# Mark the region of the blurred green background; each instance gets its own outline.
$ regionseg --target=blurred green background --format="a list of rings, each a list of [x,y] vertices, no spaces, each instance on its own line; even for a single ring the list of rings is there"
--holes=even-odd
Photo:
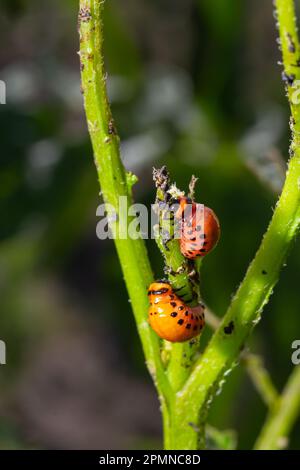
[[[107,449],[161,448],[161,433],[158,402],[147,372],[113,242],[96,239],[96,207],[101,201],[83,109],[79,78],[77,20],[78,3],[74,0],[2,0],[0,6],[0,77],[7,85],[7,105],[0,105],[1,161],[0,184],[0,290],[1,294],[0,337],[7,344],[7,365],[0,366],[0,448],[92,448]],[[138,175],[140,181],[135,187],[135,201],[150,205],[155,197],[150,172],[153,165],[167,164],[174,180],[185,190],[192,172],[199,177],[198,200],[213,208],[221,219],[222,237],[218,247],[205,261],[202,273],[202,289],[204,300],[217,315],[222,316],[250,261],[267,226],[284,178],[289,142],[289,112],[281,79],[272,4],[269,0],[110,0],[105,3],[105,50],[109,78],[108,83],[113,112],[122,141],[122,153],[126,167]],[[262,354],[277,386],[282,388],[291,370],[291,342],[300,337],[299,292],[300,253],[295,244],[277,287],[251,340],[250,349]],[[237,429],[239,448],[250,448],[265,418],[266,410],[242,366],[235,368],[211,409],[209,423],[221,429]],[[162,261],[154,242],[150,240],[147,244],[156,278],[162,276]],[[300,448],[300,421],[291,434],[290,448]]]

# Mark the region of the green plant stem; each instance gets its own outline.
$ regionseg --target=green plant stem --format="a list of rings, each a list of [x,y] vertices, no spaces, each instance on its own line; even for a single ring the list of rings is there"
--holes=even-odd
[[[255,449],[260,450],[275,450],[285,448],[288,442],[288,435],[300,411],[300,367],[296,366],[290,376],[281,396],[279,396],[274,405],[270,411],[266,421],[258,438],[255,444]]]
[[[179,240],[174,238],[174,214],[170,211],[170,207],[165,203],[166,199],[166,193],[170,186],[169,175],[165,166],[158,170],[154,170],[154,179],[157,187],[156,200],[156,206],[159,211],[159,223],[155,231],[155,238],[159,249],[164,259],[166,272],[173,289],[178,292],[183,301],[187,303],[191,306],[197,306],[200,296],[199,287],[190,277],[190,268],[187,261],[181,253],[180,248]],[[168,353],[169,359],[167,370],[167,375],[173,390],[175,391],[179,390],[187,379],[189,375],[194,362],[194,358],[199,348],[199,337],[189,342],[169,344],[165,341],[165,349]],[[164,242],[163,234],[167,234],[169,239]]]
[[[173,390],[179,390],[189,376],[193,363],[194,356],[199,346],[199,340],[195,339],[194,341],[181,343],[173,343],[167,346],[169,353],[169,361],[167,369],[167,375]],[[168,249],[162,244],[161,240],[158,236],[156,240],[162,254],[163,254],[165,261],[165,266],[171,269],[172,272],[175,273],[178,269],[183,268],[183,272],[177,274],[170,274],[168,276],[173,288],[181,289],[180,292],[184,292],[189,299],[192,299],[194,294],[188,274],[187,268],[184,257],[181,255],[178,240],[171,240],[168,245]],[[195,301],[191,303],[195,305]]]
[[[256,389],[260,395],[265,404],[270,408],[275,402],[278,397],[278,393],[273,383],[269,373],[265,367],[263,359],[259,355],[251,353],[247,351],[243,351],[241,355],[242,361],[242,365],[244,365],[251,380]],[[220,323],[220,319],[213,313],[210,310],[206,309],[206,321],[213,331],[214,331],[219,327]]]
[[[175,237],[175,216],[174,212],[166,201],[168,196],[168,191],[170,187],[170,181],[168,171],[164,165],[161,169],[153,171],[153,177],[157,188],[156,197],[156,209],[159,219],[159,223],[155,228],[155,236],[156,242],[165,262],[165,271],[174,291],[177,292],[181,299],[190,306],[197,306],[199,299],[199,290],[191,280],[189,266],[187,261],[181,253],[180,248],[179,239]],[[176,192],[180,192],[176,187]]]
[[[164,258],[165,263],[165,267],[170,269],[172,271],[168,274],[168,278],[172,285],[173,289],[180,289],[180,296],[183,300],[190,299],[189,306],[196,306],[198,303],[198,298],[193,289],[191,281],[189,277],[188,268],[186,261],[180,251],[179,245],[179,241],[177,239],[171,240],[167,245],[167,247],[164,246],[160,237],[156,235],[156,241],[159,248]]]
[[[137,327],[143,346],[148,368],[157,386],[162,406],[166,408],[166,401],[171,397],[169,384],[160,357],[160,346],[158,338],[150,327],[147,321],[148,302],[147,295],[147,289],[153,278],[143,239],[132,240],[129,236],[123,239],[118,235],[124,217],[120,211],[119,199],[120,195],[127,200],[128,206],[132,203],[131,187],[135,180],[133,175],[126,173],[120,157],[119,140],[113,121],[107,96],[106,83],[106,76],[104,68],[102,18],[104,3],[100,0],[81,0],[79,14],[80,58],[82,89],[89,132],[90,133],[98,176],[110,223],[111,230],[116,233],[115,242],[124,277],[131,301]],[[126,216],[125,231],[129,223]],[[117,220],[113,220],[116,211]]]
[[[170,357],[167,370],[167,375],[173,390],[177,391],[181,388],[188,377],[192,367],[195,354],[199,346],[199,338],[192,341],[181,343],[173,343],[170,347],[168,346]],[[184,293],[186,298],[193,299],[194,294],[191,282],[189,278],[186,262],[180,251],[178,240],[171,240],[168,244],[168,248],[165,247],[162,242],[160,237],[156,237],[156,240],[165,261],[165,266],[171,270],[171,272],[168,276],[173,288],[180,289],[180,293]],[[183,272],[171,274],[182,268]],[[195,305],[195,300],[191,305]]]
[[[277,391],[273,383],[269,373],[264,366],[263,361],[261,357],[257,355],[249,353],[246,353],[243,357],[242,361],[245,365],[248,373],[256,389],[260,395],[262,399],[268,408],[272,408],[276,402],[279,396]]]
[[[200,432],[206,419],[208,404],[214,396],[238,357],[239,353],[252,330],[259,320],[262,311],[270,296],[279,276],[280,270],[285,262],[289,250],[298,230],[300,222],[300,193],[299,189],[300,175],[300,153],[298,136],[300,131],[299,104],[293,103],[292,98],[291,82],[300,75],[299,68],[293,65],[299,57],[299,47],[295,19],[294,3],[289,0],[277,0],[276,4],[278,15],[279,27],[285,73],[287,75],[292,70],[294,75],[286,80],[292,115],[292,134],[291,155],[285,183],[270,224],[259,249],[245,276],[243,281],[233,299],[229,308],[218,329],[213,336],[203,355],[199,358],[190,376],[182,390],[178,392],[176,397],[172,431],[173,435],[170,440],[177,449],[183,448],[195,449],[199,443],[199,435],[202,443],[204,439]],[[290,39],[294,42],[291,48]],[[297,51],[291,53],[290,49]]]

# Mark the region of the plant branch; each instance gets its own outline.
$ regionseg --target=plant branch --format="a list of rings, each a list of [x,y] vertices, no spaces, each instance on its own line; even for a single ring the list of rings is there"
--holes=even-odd
[[[242,357],[242,362],[246,367],[246,369],[256,389],[260,395],[262,399],[268,408],[272,408],[276,402],[279,396],[277,391],[273,383],[269,373],[264,366],[262,358],[258,355],[249,353],[245,353]]]
[[[148,368],[157,386],[163,406],[170,395],[169,386],[160,357],[160,347],[158,338],[148,324],[146,315],[148,308],[147,289],[153,278],[151,269],[143,239],[132,240],[129,236],[122,238],[119,234],[120,229],[127,231],[128,225],[127,214],[121,213],[119,198],[124,196],[130,205],[132,201],[131,188],[136,179],[132,174],[126,173],[120,157],[119,140],[112,116],[107,96],[106,83],[106,75],[104,67],[102,19],[104,4],[103,0],[81,0],[79,14],[80,54],[80,63],[83,94],[88,127],[92,143],[98,176],[110,224],[110,229],[115,235],[115,243],[129,294],[138,330],[143,346]]]
[[[254,386],[264,402],[269,408],[273,405],[278,397],[278,393],[273,383],[269,373],[267,369],[265,368],[263,359],[258,355],[244,350],[241,354],[241,362],[245,367],[248,374]],[[214,332],[218,328],[221,322],[219,318],[213,313],[208,309],[206,309],[206,322]]]
[[[281,449],[287,446],[289,433],[296,419],[300,412],[300,367],[296,366],[290,376],[281,396],[279,396],[274,405],[270,411],[266,421],[258,438],[255,444],[255,449],[260,450],[274,450]]]
[[[162,168],[153,170],[153,177],[157,188],[156,197],[156,209],[158,213],[159,223],[155,231],[155,238],[165,263],[165,274],[167,274],[173,289],[179,294],[183,301],[191,306],[198,305],[200,295],[198,278],[193,280],[191,275],[191,269],[193,269],[181,253],[180,249],[179,240],[175,237],[174,214],[168,203],[170,186],[169,173],[164,165]],[[199,338],[188,342],[168,344],[166,346],[169,356],[169,361],[167,370],[167,374],[172,387],[175,391],[180,389],[188,377],[194,362],[194,357],[199,347]],[[173,184],[173,191],[180,192]]]
[[[209,403],[238,358],[240,351],[252,330],[257,323],[279,277],[280,270],[285,262],[290,248],[299,228],[300,220],[300,154],[298,134],[300,127],[299,104],[292,103],[292,93],[291,88],[294,79],[299,77],[299,67],[293,65],[299,57],[299,48],[295,23],[295,15],[293,2],[289,0],[276,0],[285,73],[284,77],[288,91],[292,115],[292,134],[291,155],[285,183],[270,224],[259,249],[245,276],[243,281],[234,297],[226,314],[203,354],[197,361],[193,371],[183,389],[177,393],[176,407],[177,413],[176,420],[181,423],[182,434],[176,444],[180,450],[184,442],[195,448],[198,439],[196,422],[201,427],[206,418]],[[288,75],[292,69],[293,77]],[[288,43],[292,40],[292,46]]]

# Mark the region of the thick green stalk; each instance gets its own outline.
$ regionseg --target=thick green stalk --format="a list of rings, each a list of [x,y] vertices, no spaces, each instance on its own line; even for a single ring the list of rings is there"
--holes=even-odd
[[[300,117],[299,104],[290,101],[292,115],[292,125],[293,137],[291,147],[291,157],[284,187],[276,207],[270,224],[259,249],[244,278],[220,326],[213,336],[203,355],[198,360],[188,380],[183,388],[177,395],[174,411],[172,432],[173,436],[172,442],[177,449],[183,448],[192,449],[197,448],[199,436],[196,427],[201,428],[206,418],[208,404],[214,396],[237,359],[240,351],[252,330],[259,320],[263,308],[268,301],[274,287],[279,277],[280,270],[285,262],[290,246],[298,231],[300,222],[300,152],[299,143]],[[278,13],[279,27],[285,73],[284,77],[291,101],[292,95],[291,88],[294,80],[300,78],[300,72],[296,62],[299,57],[299,46],[295,21],[294,6],[292,0],[277,0],[276,4]],[[293,75],[289,75],[292,69]]]
[[[124,277],[131,301],[139,334],[142,342],[148,368],[156,383],[163,406],[170,395],[170,390],[160,357],[160,347],[158,338],[151,329],[147,321],[147,312],[148,308],[147,289],[153,278],[143,239],[133,240],[126,235],[128,223],[127,218],[125,224],[125,239],[121,238],[118,234],[124,220],[120,211],[119,197],[123,196],[127,201],[129,206],[132,202],[131,187],[135,180],[133,175],[126,174],[120,157],[119,140],[109,106],[106,87],[106,74],[104,68],[102,18],[104,2],[100,0],[81,0],[79,14],[80,58],[82,89],[89,132],[91,137],[97,171],[100,184],[108,215],[111,220],[110,227],[112,231],[116,233],[115,242]],[[117,218],[113,222],[114,212],[116,210]]]
[[[190,273],[193,268],[187,261],[181,253],[178,239],[174,238],[175,232],[174,212],[170,210],[169,205],[165,203],[170,186],[169,175],[165,166],[158,170],[154,170],[153,174],[157,189],[156,198],[156,206],[159,217],[159,223],[156,228],[155,235],[156,241],[159,248],[164,259],[166,273],[174,291],[190,306],[197,306],[200,296],[198,283],[192,280]],[[173,390],[176,391],[180,389],[188,378],[194,363],[195,356],[199,348],[199,337],[187,342],[169,344],[165,341],[165,351],[169,357],[167,372],[168,378]]]
[[[153,177],[157,189],[156,196],[156,202],[155,207],[159,219],[158,224],[155,228],[155,238],[165,262],[165,271],[171,284],[173,289],[180,297],[184,302],[191,306],[197,306],[199,299],[199,293],[197,283],[193,283],[190,274],[192,268],[182,254],[180,250],[179,240],[176,236],[176,229],[175,231],[176,219],[175,212],[176,210],[169,201],[170,181],[168,172],[166,166],[161,167],[163,168],[153,170]],[[178,195],[183,193],[174,185],[172,185],[174,194]]]
[[[189,269],[186,260],[180,252],[179,244],[179,240],[175,239],[168,242],[167,247],[163,244],[159,234],[156,238],[157,244],[164,258],[165,268],[171,270],[168,274],[168,278],[174,290],[180,297],[184,301],[190,306],[196,306],[198,303],[198,297],[189,276]]]
[[[247,372],[253,384],[257,391],[260,395],[264,403],[270,408],[275,402],[279,396],[275,386],[273,383],[270,375],[266,368],[265,369],[263,358],[256,354],[246,351],[242,351],[241,356],[241,364],[245,366]],[[213,313],[210,310],[206,309],[206,321],[208,326],[214,331],[219,327],[220,323],[220,319]]]
[[[189,375],[194,362],[195,355],[199,347],[199,338],[183,343],[173,343],[170,345],[166,345],[166,350],[168,351],[169,359],[167,371],[168,378],[173,390],[176,391],[182,387]],[[171,240],[168,245],[168,249],[163,245],[159,236],[156,240],[165,260],[165,266],[171,269],[172,272],[175,273],[177,269],[183,268],[183,272],[175,274],[169,274],[168,276],[173,288],[180,289],[180,293],[185,293],[187,298],[192,299],[194,295],[194,293],[190,279],[188,275],[188,270],[185,260],[180,251],[178,240]],[[194,299],[191,303],[194,305],[198,303]]]
[[[258,438],[255,444],[255,449],[260,450],[274,450],[281,449],[287,446],[289,433],[300,411],[300,367],[296,366],[290,376],[281,396],[277,400],[275,404],[270,411],[266,421]]]

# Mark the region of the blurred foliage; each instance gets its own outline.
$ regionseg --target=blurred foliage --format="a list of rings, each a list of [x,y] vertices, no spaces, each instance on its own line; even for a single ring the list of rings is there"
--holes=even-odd
[[[202,292],[204,300],[217,315],[222,316],[256,249],[272,213],[288,153],[288,110],[276,61],[279,57],[271,3],[267,0],[256,1],[221,0],[214,2],[207,0],[113,0],[107,2],[105,29],[108,82],[113,112],[122,140],[122,151],[126,167],[138,174],[139,182],[135,188],[135,200],[150,206],[154,198],[150,167],[166,164],[178,185],[186,190],[191,173],[199,176],[198,199],[215,210],[221,221],[222,237],[218,247],[204,262],[202,274]],[[0,37],[6,47],[0,52],[0,78],[7,83],[7,104],[0,106],[1,155],[0,198],[0,280],[1,298],[0,337],[7,342],[8,364],[0,368],[0,382],[5,392],[1,400],[0,448],[22,448],[32,444],[27,422],[20,410],[20,403],[28,403],[19,390],[28,373],[28,364],[34,362],[48,337],[61,333],[69,334],[72,309],[66,313],[65,300],[71,298],[80,308],[80,323],[93,329],[94,321],[119,354],[115,368],[149,383],[122,276],[112,241],[98,241],[95,234],[97,205],[101,202],[82,105],[77,57],[78,41],[76,29],[77,2],[8,0],[0,4]],[[282,388],[291,368],[291,344],[300,330],[298,283],[300,253],[295,246],[275,292],[251,341],[251,348],[263,354],[276,384]],[[235,368],[211,410],[210,423],[220,429],[237,429],[238,448],[250,448],[267,412],[242,369]],[[143,419],[132,433],[132,442],[114,441],[111,430],[112,447],[152,445],[160,447],[158,427],[148,426],[149,416],[143,413]],[[162,261],[153,240],[148,240],[147,245],[156,277],[162,275]],[[34,436],[34,446],[58,445],[46,426],[43,436]],[[299,422],[291,437],[291,448],[299,448],[300,429]],[[117,382],[111,382],[112,399],[121,400]],[[234,446],[234,437],[224,434],[225,446]],[[52,282],[59,287],[63,300],[55,297]],[[100,336],[101,355],[109,354]]]

